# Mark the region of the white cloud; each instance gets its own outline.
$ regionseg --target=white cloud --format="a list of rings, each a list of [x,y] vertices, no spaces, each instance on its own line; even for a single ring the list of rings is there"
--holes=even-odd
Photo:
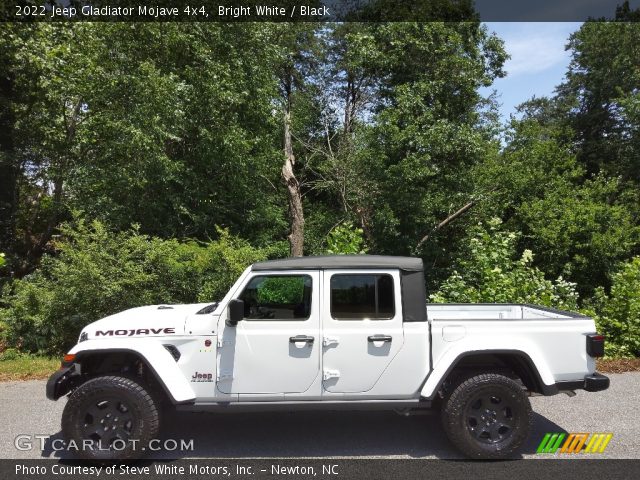
[[[506,62],[504,67],[510,77],[542,72],[560,64],[566,65],[569,61],[569,53],[564,49],[570,33],[578,28],[580,24],[572,23],[547,23],[538,22],[534,23],[496,23],[488,24],[489,30],[494,31],[505,41],[505,48],[512,58]]]

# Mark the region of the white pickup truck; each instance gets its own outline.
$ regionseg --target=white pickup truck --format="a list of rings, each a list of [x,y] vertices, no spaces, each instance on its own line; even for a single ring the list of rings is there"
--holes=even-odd
[[[176,409],[210,412],[282,409],[393,409],[402,412],[425,408],[440,408],[445,432],[458,449],[471,458],[501,458],[513,454],[527,437],[532,417],[529,394],[551,395],[581,389],[598,392],[609,387],[609,379],[595,372],[595,358],[604,355],[604,338],[595,332],[594,320],[578,314],[528,305],[504,304],[426,304],[423,262],[419,258],[357,255],[294,258],[261,262],[248,267],[221,301],[213,304],[147,306],[124,311],[88,325],[47,384],[47,397],[54,400],[70,393],[61,420],[65,440],[81,446],[81,455],[93,459],[129,459],[143,454],[142,447],[158,434],[161,413]]]

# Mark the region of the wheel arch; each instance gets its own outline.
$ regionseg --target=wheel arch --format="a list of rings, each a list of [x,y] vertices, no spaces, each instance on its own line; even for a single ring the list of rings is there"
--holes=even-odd
[[[123,358],[134,359],[140,362],[144,367],[145,372],[172,404],[188,403],[196,399],[192,388],[169,351],[159,343],[142,347],[104,345],[106,346],[88,345],[84,348],[74,348],[70,353],[75,354],[75,363],[80,364],[80,371],[84,377],[86,365],[91,365],[94,370],[96,365],[100,365],[96,371],[101,374],[114,372],[105,366],[111,361],[115,366],[123,363]],[[91,369],[85,373],[91,373]]]
[[[558,392],[555,386],[545,384],[535,363],[529,354],[521,350],[511,349],[492,349],[490,350],[480,350],[468,351],[458,354],[431,389],[430,395],[424,395],[430,378],[428,376],[422,389],[422,397],[431,400],[437,396],[447,381],[455,377],[459,372],[464,370],[481,372],[484,368],[486,371],[498,369],[509,370],[519,377],[528,390],[546,395],[552,395]]]

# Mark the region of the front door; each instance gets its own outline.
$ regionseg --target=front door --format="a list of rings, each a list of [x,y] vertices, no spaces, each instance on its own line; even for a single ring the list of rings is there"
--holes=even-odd
[[[234,326],[227,325],[225,311],[220,319],[219,328],[217,364],[217,385],[220,392],[232,394],[267,394],[302,393],[309,389],[319,373],[321,342],[319,336],[320,330],[319,271],[294,273],[289,271],[286,275],[268,274],[256,274],[249,278],[238,298],[245,302],[245,318]]]
[[[330,392],[359,393],[371,390],[391,361],[400,350],[404,342],[399,273],[393,270],[383,271],[326,270],[323,274],[323,308],[322,316],[323,338],[323,389]]]

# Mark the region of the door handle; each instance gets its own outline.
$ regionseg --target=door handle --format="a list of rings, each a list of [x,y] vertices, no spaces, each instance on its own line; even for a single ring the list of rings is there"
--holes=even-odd
[[[292,343],[304,342],[308,344],[313,344],[314,342],[314,337],[310,336],[302,335],[298,335],[296,336],[290,337],[289,341]]]
[[[373,336],[368,336],[368,341],[371,342],[390,342],[392,341],[392,337],[388,335],[371,335]]]

